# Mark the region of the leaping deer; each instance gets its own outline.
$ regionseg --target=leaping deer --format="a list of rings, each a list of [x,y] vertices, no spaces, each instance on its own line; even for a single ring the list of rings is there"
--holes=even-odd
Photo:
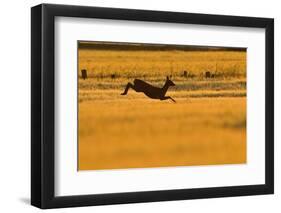
[[[167,75],[166,81],[163,87],[162,88],[156,87],[142,80],[136,79],[134,80],[134,84],[133,84],[129,82],[126,87],[123,93],[121,93],[121,95],[125,95],[127,94],[129,89],[131,88],[137,92],[142,92],[147,96],[150,98],[154,99],[158,99],[163,100],[170,99],[174,102],[176,102],[174,99],[169,96],[165,96],[167,91],[170,86],[175,86],[175,84],[170,80],[168,76]]]

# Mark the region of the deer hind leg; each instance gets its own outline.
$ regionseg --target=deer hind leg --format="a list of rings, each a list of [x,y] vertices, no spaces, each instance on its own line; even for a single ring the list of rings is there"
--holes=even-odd
[[[131,88],[135,90],[135,88],[133,84],[129,82],[125,88],[124,92],[120,94],[122,95],[126,95],[127,94],[129,89]]]
[[[176,102],[173,98],[169,96],[166,96],[162,98],[159,100],[164,100],[171,99],[175,104]]]

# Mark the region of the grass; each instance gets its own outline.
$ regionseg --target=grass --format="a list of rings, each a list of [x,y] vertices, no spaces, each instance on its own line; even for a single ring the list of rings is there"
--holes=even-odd
[[[246,52],[228,51],[194,51],[196,52],[188,51],[119,51],[99,50],[95,51],[91,50],[81,50],[79,53],[79,70],[84,69],[88,69],[88,76],[91,78],[111,78],[112,74],[117,77],[134,78],[147,78],[171,75],[174,77],[179,77],[183,75],[183,71],[187,71],[194,78],[203,78],[205,71],[211,71],[219,77],[221,78],[246,77]]]
[[[246,163],[246,134],[245,127],[246,115],[245,98],[202,98],[198,98],[187,101],[182,98],[177,100],[176,104],[151,100],[141,97],[135,97],[132,101],[126,98],[114,101],[110,100],[95,101],[95,104],[89,101],[79,105],[79,169],[81,170],[147,167],[199,165],[242,163]]]
[[[134,168],[173,166],[206,165],[223,164],[235,164],[246,163],[246,51],[236,51],[149,51],[99,50],[79,49],[79,76],[81,69],[87,69],[89,78],[85,80],[79,78],[78,84],[79,92],[79,147],[78,164],[79,170]],[[167,94],[174,98],[177,102],[153,100],[148,98],[143,94],[130,90],[127,96],[120,96],[128,82],[133,82],[134,78],[140,78],[156,86],[162,86],[167,75],[171,76],[176,86],[169,89]],[[215,75],[211,78],[205,77],[206,70]],[[185,70],[188,75],[183,75]]]
[[[182,91],[199,90],[246,90],[246,80],[244,79],[224,80],[220,80],[216,79],[208,80],[205,79],[201,80],[189,80],[174,78],[171,79],[176,83],[176,87],[170,88],[170,90]],[[84,90],[97,90],[102,89],[100,90],[115,89],[122,90],[128,82],[133,82],[134,78],[122,78],[118,79],[102,78],[103,79],[97,78],[93,78],[85,80],[79,79],[79,89]],[[155,86],[162,87],[165,81],[165,76],[161,76],[160,78],[148,79],[142,79],[148,82]]]

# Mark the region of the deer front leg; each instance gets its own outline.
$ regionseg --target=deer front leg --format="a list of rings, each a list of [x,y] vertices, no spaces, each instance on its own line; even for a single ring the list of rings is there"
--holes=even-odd
[[[122,95],[126,95],[127,94],[129,89],[131,88],[134,89],[134,85],[133,84],[129,82],[126,87],[123,93],[120,94]]]
[[[164,100],[171,99],[175,104],[176,102],[173,98],[169,96],[166,96],[162,98],[159,100]]]

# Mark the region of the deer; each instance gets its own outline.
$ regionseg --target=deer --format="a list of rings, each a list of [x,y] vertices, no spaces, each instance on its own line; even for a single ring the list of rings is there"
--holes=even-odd
[[[167,91],[168,90],[170,86],[175,86],[174,82],[171,81],[167,75],[166,80],[166,81],[163,87],[162,88],[158,87],[156,87],[144,81],[139,79],[135,79],[133,82],[133,84],[129,82],[125,88],[124,92],[120,94],[123,95],[127,95],[128,91],[130,88],[137,92],[141,92],[145,94],[148,97],[152,99],[158,99],[162,101],[165,100],[170,99],[174,102],[176,102],[173,98],[169,96],[165,96]]]

